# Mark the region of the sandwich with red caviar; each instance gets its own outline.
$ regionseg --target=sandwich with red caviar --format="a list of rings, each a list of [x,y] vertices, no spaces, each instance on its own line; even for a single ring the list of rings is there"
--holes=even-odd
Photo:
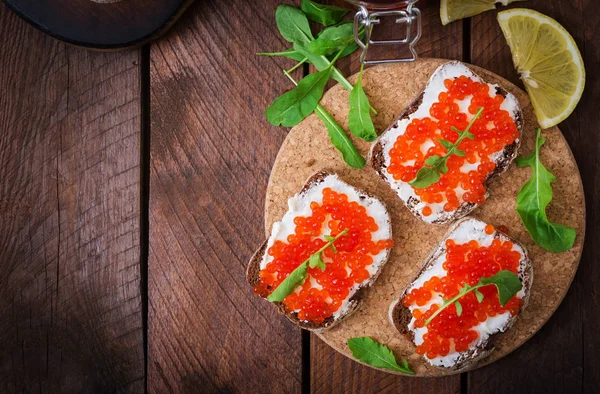
[[[367,288],[373,284],[387,260],[393,246],[390,216],[384,204],[378,199],[344,182],[335,173],[319,172],[309,178],[301,191],[288,201],[289,209],[279,222],[274,223],[270,236],[251,259],[247,271],[247,280],[256,294],[272,302],[292,321],[302,328],[314,331],[328,330],[358,309]]]
[[[441,243],[426,260],[420,273],[412,283],[391,305],[389,317],[396,329],[415,344],[417,353],[423,356],[427,362],[438,368],[454,370],[468,369],[493,351],[495,340],[512,326],[520,312],[527,306],[533,279],[532,265],[525,248],[515,240],[486,223],[472,218],[464,218],[453,225]]]
[[[517,99],[498,85],[486,83],[463,63],[453,61],[442,65],[433,73],[425,89],[417,98],[379,138],[372,147],[369,159],[370,164],[398,195],[416,216],[429,223],[447,223],[465,216],[478,206],[483,204],[488,197],[486,186],[491,179],[505,171],[517,155],[520,142],[523,119]]]

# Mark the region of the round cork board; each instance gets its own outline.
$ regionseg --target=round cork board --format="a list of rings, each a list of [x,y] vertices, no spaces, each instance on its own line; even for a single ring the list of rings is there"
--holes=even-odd
[[[369,291],[361,308],[346,320],[326,333],[316,334],[336,350],[353,358],[345,342],[352,337],[369,336],[389,346],[398,358],[406,358],[417,376],[440,376],[455,373],[443,371],[430,366],[416,353],[413,343],[398,333],[388,320],[388,310],[392,300],[411,283],[420,270],[422,263],[445,233],[449,225],[430,225],[413,216],[394,192],[371,168],[353,169],[346,165],[330,142],[324,124],[313,114],[292,129],[283,144],[273,167],[266,194],[265,225],[268,237],[273,222],[279,220],[287,210],[287,199],[300,191],[306,179],[316,171],[324,169],[335,172],[346,182],[380,197],[386,204],[391,214],[395,247],[379,278]],[[471,215],[496,226],[505,225],[510,229],[510,234],[526,246],[533,262],[534,277],[529,306],[521,313],[512,329],[497,338],[495,351],[477,366],[483,366],[501,358],[523,344],[548,320],[565,296],[574,276],[581,256],[585,227],[585,203],[580,174],[570,149],[559,129],[556,127],[542,131],[547,140],[541,151],[542,162],[558,179],[553,185],[554,197],[548,209],[549,220],[574,227],[577,231],[575,245],[571,250],[558,254],[548,252],[537,246],[526,231],[516,211],[516,195],[531,175],[531,169],[512,165],[508,171],[489,185],[490,198],[483,206],[475,210]],[[376,130],[383,131],[424,88],[432,72],[447,60],[435,59],[422,59],[417,62],[378,66],[366,70],[363,77],[364,88],[378,114],[374,119]],[[470,66],[487,82],[499,84],[518,98],[524,115],[523,139],[520,153],[527,155],[533,151],[537,122],[527,94],[511,83],[492,73],[475,66]],[[348,93],[337,85],[326,93],[321,103],[347,131]],[[358,149],[366,157],[371,144],[352,138]],[[349,80],[355,82],[356,75]]]

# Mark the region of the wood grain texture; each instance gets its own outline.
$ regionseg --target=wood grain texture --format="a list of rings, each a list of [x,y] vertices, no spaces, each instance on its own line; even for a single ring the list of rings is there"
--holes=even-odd
[[[310,386],[312,392],[321,393],[346,393],[389,392],[430,393],[456,393],[460,391],[460,376],[454,376],[432,379],[417,379],[392,375],[376,370],[355,362],[339,353],[327,345],[314,334],[311,334],[310,375]],[[442,27],[439,15],[439,3],[430,1],[417,4],[422,12],[423,34],[416,47],[419,57],[437,57],[453,59],[462,59],[463,39],[462,24],[456,23],[446,27]],[[347,75],[352,75],[360,69],[358,54],[354,54],[350,61],[344,60],[339,65],[341,70]],[[380,34],[382,38],[394,35],[393,25],[386,24],[381,26]],[[393,50],[388,48],[375,48],[375,55],[383,56]]]
[[[149,358],[148,387],[150,392],[301,392],[301,348],[300,331],[266,302],[253,295],[244,277],[246,265],[255,248],[264,240],[263,219],[264,194],[270,170],[279,146],[285,136],[285,130],[268,126],[263,110],[277,94],[291,87],[280,70],[286,59],[258,58],[254,54],[262,50],[286,48],[274,24],[274,13],[278,0],[256,2],[198,2],[173,30],[151,48],[151,130],[149,284]]]
[[[319,394],[340,393],[434,393],[448,393],[455,394],[460,392],[460,380],[458,376],[441,378],[421,378],[401,377],[372,369],[349,359],[340,353],[335,351],[315,335],[311,339],[311,349],[314,354],[319,354],[318,364],[311,369],[311,393]]]
[[[119,55],[95,54],[68,47],[38,32],[0,4],[0,215],[0,392],[141,392],[144,386],[144,365],[139,263],[139,152],[140,111],[137,51]]]
[[[600,170],[597,157],[600,146],[597,117],[597,104],[600,99],[600,76],[597,66],[600,62],[600,34],[597,29],[600,19],[596,3],[589,1],[572,1],[550,2],[539,0],[532,0],[518,5],[537,10],[557,20],[572,34],[580,49],[587,69],[586,89],[576,110],[560,127],[572,150],[579,166],[586,194],[587,208],[587,237],[579,269],[569,292],[560,307],[545,327],[520,349],[499,362],[469,374],[468,393],[506,393],[506,381],[511,380],[512,392],[532,393],[553,392],[586,393],[596,392],[600,379],[596,371],[600,370],[600,358],[597,351],[600,346],[597,328],[600,324],[599,306],[597,294],[600,290],[600,274],[596,257],[600,255],[599,200]],[[517,83],[519,78],[513,67],[509,49],[492,12],[474,18],[472,28],[472,62],[498,73]]]
[[[144,370],[139,262],[140,244],[139,140],[140,136],[139,53],[95,54],[68,47],[37,32],[0,4],[0,263],[0,392],[143,392]],[[150,255],[149,392],[299,392],[302,384],[300,332],[268,305],[252,295],[243,278],[246,261],[264,238],[262,211],[268,175],[286,130],[269,126],[263,116],[264,108],[290,85],[278,72],[291,61],[253,57],[254,51],[285,48],[272,19],[279,0],[251,2],[199,2],[176,30],[152,48],[152,151],[150,217]],[[588,218],[587,241],[578,275],[565,301],[547,325],[517,352],[470,375],[462,392],[485,393],[524,392],[595,392],[600,384],[598,347],[600,274],[596,261],[600,253],[599,136],[596,115],[600,89],[600,39],[598,6],[590,0],[530,1],[518,4],[545,12],[563,24],[575,37],[588,68],[586,91],[575,113],[560,126],[580,165],[587,198]],[[396,377],[354,363],[315,338],[310,341],[310,386],[313,393],[368,392],[455,393],[461,390],[458,376],[429,380]],[[492,12],[472,19],[472,62],[517,83],[509,52]],[[437,1],[424,7],[424,35],[417,47],[420,55],[462,59],[462,22],[440,27]],[[355,56],[343,70],[349,75],[359,68]]]
[[[24,19],[37,28],[59,39],[75,45],[102,50],[113,50],[140,46],[166,32],[194,0],[36,0],[1,0]]]

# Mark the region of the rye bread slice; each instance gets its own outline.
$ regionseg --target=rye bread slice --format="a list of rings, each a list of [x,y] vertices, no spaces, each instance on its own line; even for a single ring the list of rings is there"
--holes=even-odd
[[[387,141],[385,136],[401,120],[409,118],[411,114],[415,113],[423,102],[425,90],[429,87],[429,82],[424,91],[420,93],[418,97],[402,111],[398,117],[378,138],[372,146],[367,160],[369,164],[377,173],[377,174],[393,188],[392,182],[402,182],[393,180],[385,170],[387,167],[385,149],[387,144],[393,145],[394,141]],[[496,154],[495,162],[496,167],[487,177],[484,182],[485,187],[493,179],[506,171],[511,163],[517,156],[521,141],[520,137],[511,144],[506,146],[503,150]],[[436,224],[442,224],[451,222],[467,215],[477,207],[476,203],[463,202],[456,210],[448,212],[441,213],[439,218],[430,222]],[[417,217],[427,222],[423,216],[417,208],[417,206],[421,201],[418,197],[410,196],[407,200],[403,200],[408,209]],[[523,116],[517,102],[517,107],[514,114],[516,126],[520,134],[522,134],[523,124]],[[432,76],[444,67],[455,65],[462,65],[462,63],[457,61],[453,61],[444,64],[437,69]],[[510,94],[500,86],[496,86],[496,93],[501,95],[506,98]],[[485,83],[483,79],[470,69],[469,69],[475,77],[480,79]]]
[[[278,309],[282,313],[291,321],[300,327],[309,331],[322,332],[330,329],[348,317],[359,308],[368,288],[372,286],[388,259],[391,251],[389,248],[385,253],[383,260],[374,274],[370,278],[359,285],[356,291],[350,293],[348,297],[348,307],[345,312],[336,318],[332,316],[320,324],[316,324],[312,322],[299,320],[297,312],[288,312],[282,302],[275,302],[273,303]],[[267,249],[269,240],[267,239],[255,253],[250,260],[247,268],[246,277],[248,283],[253,287],[260,282],[259,273],[261,269],[260,266]],[[326,177],[338,175],[325,171],[319,171],[308,178],[298,196],[304,196],[308,193],[310,189],[325,181]],[[380,199],[365,191],[359,189],[346,183],[347,186],[355,190],[358,194],[360,200],[369,200],[378,202],[384,207],[386,215],[385,223],[389,226],[389,238],[392,239],[392,234],[391,219],[385,205]]]
[[[454,365],[448,367],[434,366],[439,369],[457,371],[465,370],[471,368],[480,360],[488,356],[494,349],[495,341],[511,328],[519,315],[511,317],[505,325],[501,327],[499,332],[491,335],[484,341],[478,345],[460,353]],[[389,311],[389,319],[391,324],[404,336],[412,342],[414,342],[414,333],[409,329],[408,325],[412,319],[412,315],[409,309],[403,305],[401,301],[413,285],[414,281],[391,303]],[[520,262],[518,273],[523,285],[523,304],[521,311],[525,309],[528,305],[533,278],[533,268],[532,263],[524,246],[513,238],[503,233],[496,231],[494,235],[494,239],[499,239],[503,241],[510,241],[521,248],[523,252],[523,256]],[[454,232],[462,224],[472,220],[479,222],[479,220],[468,217],[460,220],[452,225],[437,247],[429,256],[425,261],[422,268],[419,273],[415,278],[415,281],[431,267],[440,256],[444,254],[446,250],[445,243],[446,239],[451,238]],[[427,357],[423,357],[428,361]]]

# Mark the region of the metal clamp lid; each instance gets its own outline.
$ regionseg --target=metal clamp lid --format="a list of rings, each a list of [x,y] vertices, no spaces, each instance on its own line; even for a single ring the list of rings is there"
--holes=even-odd
[[[361,63],[368,65],[385,63],[404,62],[413,61],[417,59],[417,55],[414,46],[421,36],[421,14],[419,9],[413,6],[411,1],[405,9],[397,10],[384,10],[371,12],[365,5],[360,5],[354,19],[354,36],[356,42],[362,50],[360,57]],[[403,39],[379,40],[372,39],[372,32],[374,25],[380,24],[380,18],[390,16],[396,17],[395,23],[399,25],[404,25],[406,32]],[[368,49],[370,45],[398,45],[407,46],[412,57],[387,59],[376,59],[368,60],[367,55]],[[361,26],[365,26],[365,39],[363,42],[359,35],[359,30]],[[415,27],[416,32],[413,36],[413,27]]]

